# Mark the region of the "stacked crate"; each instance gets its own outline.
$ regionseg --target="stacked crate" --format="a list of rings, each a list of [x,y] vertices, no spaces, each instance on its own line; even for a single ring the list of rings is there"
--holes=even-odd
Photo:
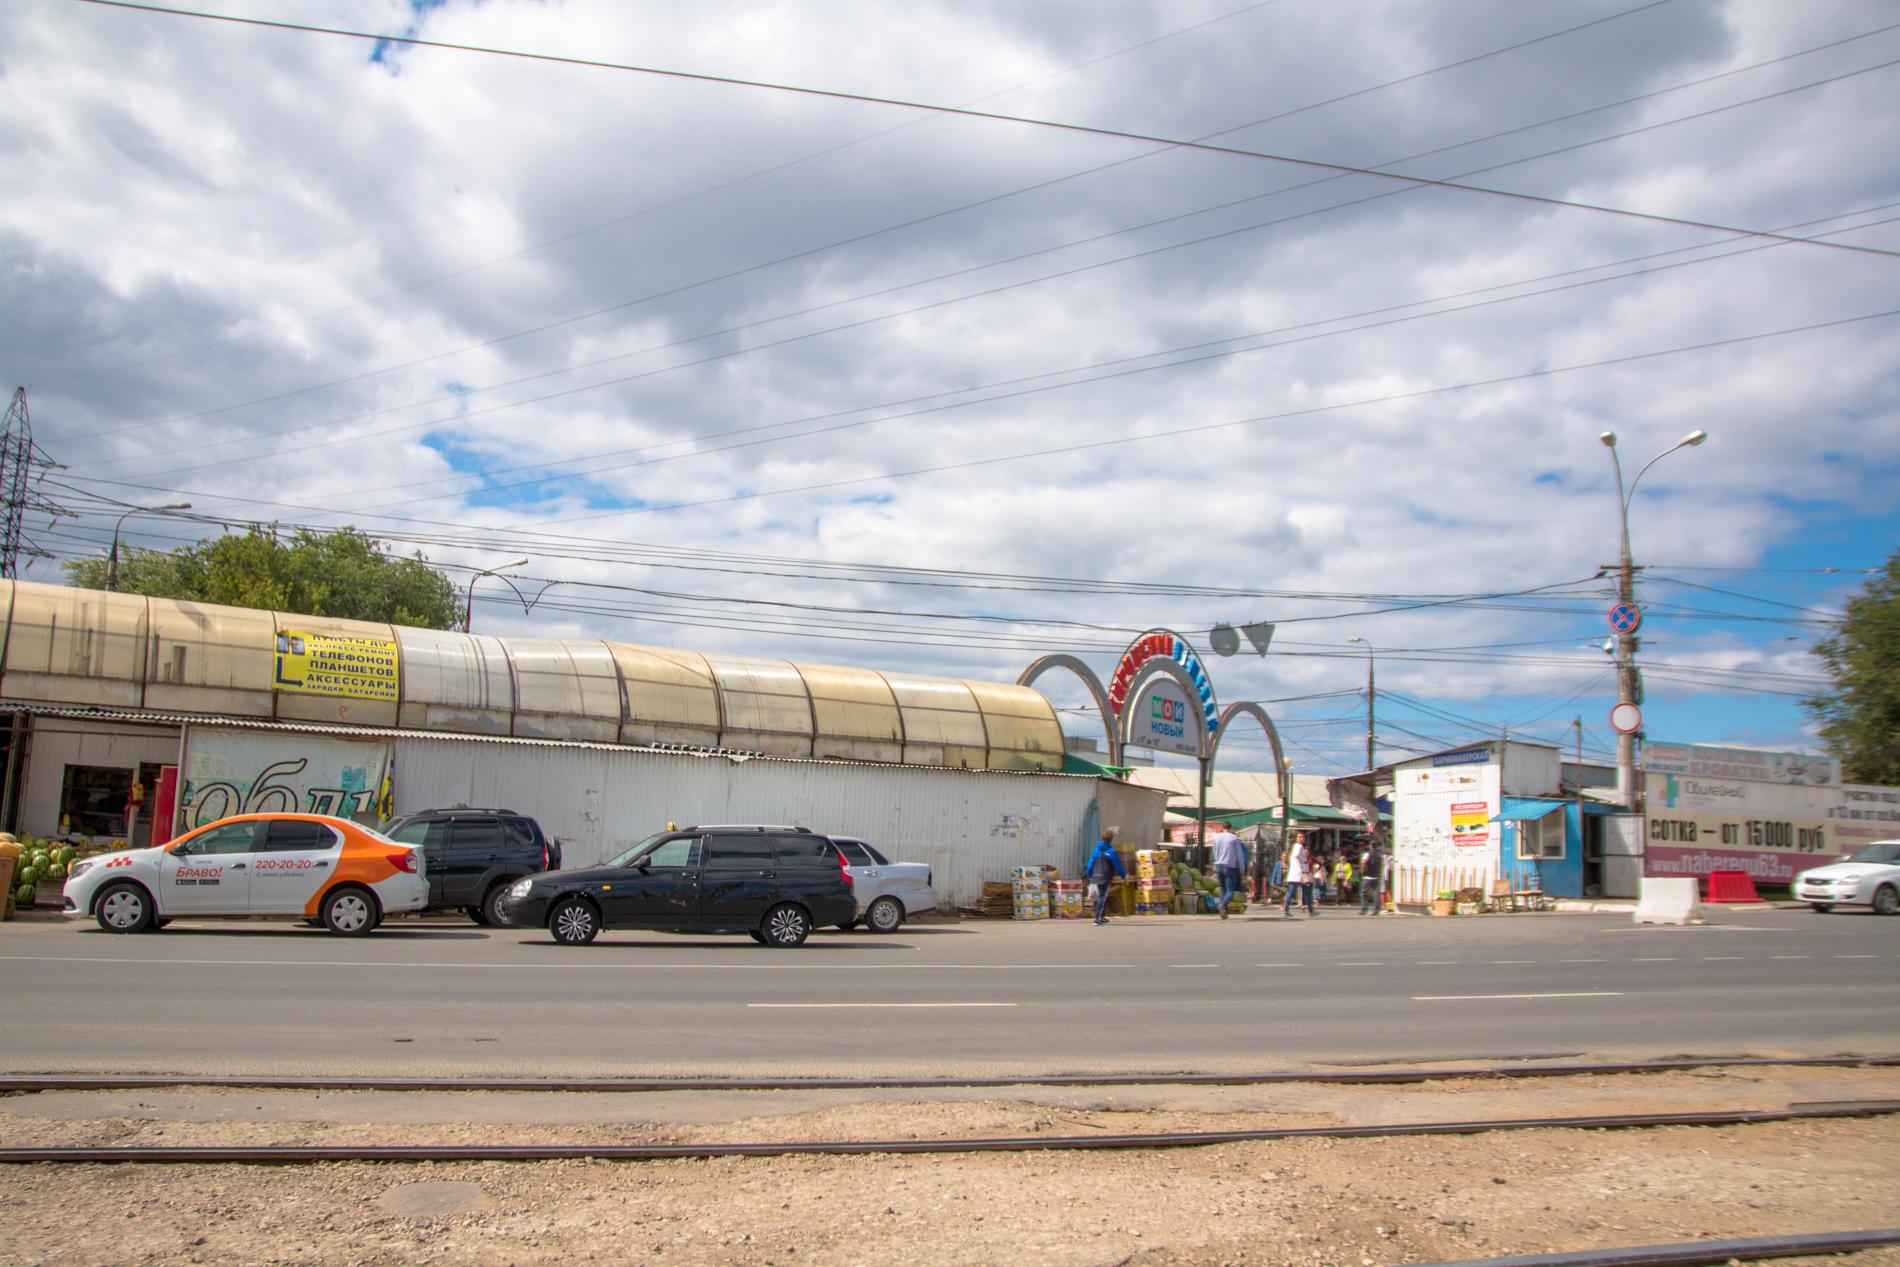
[[[1135,913],[1139,915],[1155,915],[1172,913],[1174,904],[1174,888],[1170,873],[1171,856],[1168,851],[1159,849],[1136,850],[1135,856],[1134,903]]]

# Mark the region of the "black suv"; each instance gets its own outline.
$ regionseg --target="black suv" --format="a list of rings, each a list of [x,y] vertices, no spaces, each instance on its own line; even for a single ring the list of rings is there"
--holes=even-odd
[[[394,840],[418,848],[425,856],[429,891],[428,908],[462,908],[477,924],[497,923],[496,907],[508,887],[523,876],[558,869],[562,861],[559,843],[547,837],[535,819],[510,810],[457,807],[422,811],[400,818],[383,832]]]
[[[507,889],[497,908],[499,922],[518,927],[546,927],[558,943],[585,946],[605,927],[704,933],[746,933],[762,944],[791,948],[803,943],[815,925],[847,924],[857,917],[856,900],[842,853],[829,838],[798,826],[708,825],[661,832],[598,867],[527,877]]]

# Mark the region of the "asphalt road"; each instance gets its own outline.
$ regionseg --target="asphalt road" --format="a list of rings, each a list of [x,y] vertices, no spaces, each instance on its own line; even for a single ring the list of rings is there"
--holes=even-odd
[[[979,1074],[1088,1071],[1228,1071],[1431,1060],[1751,1054],[1900,1053],[1900,918],[1758,909],[1716,913],[1707,927],[1634,927],[1628,916],[1553,914],[1440,919],[1325,913],[1320,917],[1125,919],[1110,924],[977,922],[910,926],[893,936],[823,933],[797,951],[768,950],[744,939],[610,932],[589,948],[561,948],[539,932],[396,922],[359,941],[279,923],[176,924],[162,933],[122,938],[68,921],[0,924],[0,1070],[21,1071],[457,1074]]]

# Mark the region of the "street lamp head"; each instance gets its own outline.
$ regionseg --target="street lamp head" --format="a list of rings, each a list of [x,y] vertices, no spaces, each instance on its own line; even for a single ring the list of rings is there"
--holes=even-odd
[[[1347,641],[1354,643],[1366,643],[1366,639],[1359,636],[1350,636]]]
[[[192,508],[192,504],[188,502],[180,502],[154,508],[158,510],[187,510]]]
[[[1696,446],[1705,442],[1708,437],[1707,431],[1700,429],[1696,429],[1689,433],[1680,440],[1677,447]]]
[[[497,571],[503,571],[518,567],[526,566],[529,560],[525,557],[501,566]]]
[[[1617,443],[1617,438],[1615,432],[1610,430],[1601,431],[1599,438],[1602,444],[1610,448],[1615,448]]]

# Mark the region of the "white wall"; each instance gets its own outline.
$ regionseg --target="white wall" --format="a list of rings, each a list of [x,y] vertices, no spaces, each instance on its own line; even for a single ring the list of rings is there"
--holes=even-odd
[[[177,764],[180,757],[180,731],[178,727],[154,727],[39,716],[31,722],[28,760],[22,784],[21,811],[17,822],[22,831],[48,837],[58,832],[63,775],[67,764],[122,768],[134,774],[141,763]],[[146,788],[149,797],[156,789]]]
[[[974,905],[986,880],[1007,880],[1013,866],[1049,863],[1073,875],[1084,853],[1098,781],[1092,777],[933,769],[826,762],[748,759],[588,747],[495,743],[447,738],[396,740],[395,794],[398,813],[457,805],[506,808],[537,817],[546,832],[562,841],[565,868],[591,866],[667,826],[723,822],[783,823],[866,838],[898,860],[928,863],[941,900]]]

